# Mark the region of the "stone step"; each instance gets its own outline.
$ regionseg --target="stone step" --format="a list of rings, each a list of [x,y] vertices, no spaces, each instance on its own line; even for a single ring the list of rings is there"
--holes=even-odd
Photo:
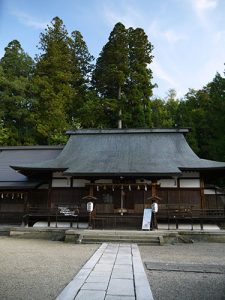
[[[9,236],[10,232],[10,229],[2,227],[1,229],[0,227],[0,236]]]
[[[112,238],[139,238],[152,239],[156,239],[158,238],[160,234],[154,235],[136,234],[131,233],[127,232],[126,234],[122,234],[116,233],[118,234],[99,233],[97,234],[93,233],[89,232],[91,233],[82,233],[84,237],[90,238],[95,237]]]
[[[150,242],[159,241],[159,237],[150,238],[138,237],[134,237],[116,236],[84,236],[83,235],[82,240],[98,240],[115,241],[125,240],[130,241],[135,241],[139,240],[140,241],[148,241]]]
[[[100,240],[82,240],[82,244],[101,244],[105,242],[110,243],[122,244],[122,243],[126,244],[133,243],[140,245],[157,246],[161,245],[160,244],[159,241],[155,242],[146,241],[130,240],[116,240],[112,241]]]
[[[37,239],[42,239],[53,240],[57,241],[64,240],[65,234],[64,230],[59,230],[61,229],[56,230],[42,229],[38,229],[32,230],[29,228],[23,228],[25,229],[19,228],[20,229],[15,228],[11,230],[10,229],[9,235],[10,237],[17,238]]]
[[[101,243],[105,242],[116,243],[135,243],[144,245],[160,245],[160,241],[159,237],[150,237],[152,238],[146,237],[140,237],[122,236],[83,236],[82,239],[82,243],[86,244],[91,243]]]

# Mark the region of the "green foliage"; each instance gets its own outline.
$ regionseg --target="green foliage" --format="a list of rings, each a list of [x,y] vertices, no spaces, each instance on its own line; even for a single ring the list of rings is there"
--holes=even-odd
[[[139,28],[135,29],[129,27],[128,32],[129,54],[129,74],[126,80],[125,92],[128,104],[127,108],[129,109],[130,117],[130,122],[125,123],[129,128],[130,126],[137,127],[148,127],[152,126],[150,100],[154,86],[151,82],[152,80],[152,72],[149,66],[151,63],[153,58],[152,53],[153,48],[152,44],[148,40],[148,38],[143,29]]]
[[[153,58],[151,54],[153,48],[146,35],[143,30],[139,28],[135,29],[132,28],[126,29],[123,24],[117,23],[110,35],[108,43],[104,46],[96,63],[96,67],[93,73],[93,84],[96,90],[103,99],[115,99],[117,104],[116,115],[111,114],[111,126],[116,127],[119,116],[117,115],[122,111],[122,119],[125,127],[142,127],[151,126],[151,119],[150,98],[152,94],[153,86],[151,82],[152,78],[152,73],[149,66]]]
[[[70,50],[71,48],[72,56],[73,68],[73,72],[77,71],[76,72],[73,77],[74,80],[74,84],[76,88],[84,85],[89,86],[90,84],[91,74],[93,70],[94,67],[93,62],[94,58],[89,52],[86,44],[81,33],[78,31],[73,31],[71,35]]]
[[[106,125],[107,127],[108,123],[110,127],[117,127],[118,116],[123,104],[122,98],[125,82],[128,75],[128,42],[127,31],[125,27],[122,23],[117,23],[114,27],[112,32],[110,33],[109,40],[103,48],[98,59],[97,59],[95,68],[93,72],[92,83],[94,88],[98,94],[105,102],[103,105],[106,113],[109,119]],[[116,103],[116,108],[111,109],[109,103],[108,99],[112,99],[112,104]]]
[[[79,119],[80,126],[83,128],[110,128],[109,119],[110,121],[110,115],[111,111],[114,111],[115,107],[115,101],[113,100],[108,100],[110,99],[103,100],[100,98],[94,95],[92,95],[84,104],[78,111]]]
[[[93,70],[93,63],[94,58],[89,52],[86,44],[83,37],[79,31],[73,31],[71,35],[70,42],[70,46],[72,66],[72,76],[71,85],[73,89],[73,94],[71,104],[67,106],[67,111],[69,123],[73,126],[74,120],[80,119],[79,112],[89,99],[92,95],[89,93],[90,85],[91,74]]]
[[[11,134],[10,130],[8,128],[4,128],[1,123],[0,128],[0,145],[2,146],[6,146],[10,144],[10,140]]]
[[[34,124],[34,120],[32,112],[32,101],[29,93],[31,85],[30,84],[30,80],[33,70],[33,60],[26,54],[25,54],[18,41],[14,40],[5,48],[5,54],[0,62],[0,104],[2,133],[4,134],[4,143],[8,142],[8,145],[23,145],[36,143],[32,131]]]
[[[97,58],[95,69],[93,73],[93,84],[97,91],[102,97],[114,99],[118,99],[119,88],[123,87],[123,86],[128,75],[128,48],[127,31],[122,23],[117,23],[114,27],[113,31],[110,33],[109,40],[103,48],[98,59]]]
[[[208,84],[205,90],[209,95],[210,102],[209,103],[208,120],[211,129],[210,134],[209,152],[210,152],[212,158],[225,161],[225,116],[225,78],[221,76],[218,72],[212,82]]]
[[[12,40],[5,49],[5,53],[0,62],[0,64],[3,69],[4,73],[7,78],[24,77],[29,77],[33,74],[34,63],[32,59],[29,55],[25,53],[21,46],[21,44],[16,40]]]
[[[70,107],[74,93],[71,85],[72,81],[71,55],[69,45],[69,40],[67,31],[61,19],[57,17],[55,17],[40,38],[40,50],[42,50],[42,54],[37,57],[37,62],[33,82],[35,92],[35,97],[37,100],[34,107],[36,116],[37,124],[38,143],[46,144],[56,140],[53,138],[57,132],[57,134],[62,134],[68,128],[68,124],[66,111],[68,106]]]
[[[177,99],[176,91],[172,89],[168,91],[168,95],[167,96],[165,105],[167,113],[168,125],[168,127],[177,127],[179,123],[178,112],[179,107],[180,103],[179,99]]]
[[[56,145],[64,145],[66,144],[68,140],[68,136],[61,132],[60,130],[60,132],[54,131],[56,132],[52,132],[52,134],[50,136],[48,140],[49,144]]]
[[[152,121],[152,127],[157,128],[168,128],[172,127],[172,121],[169,116],[166,105],[166,102],[161,99],[157,99],[157,98],[153,100],[152,100],[150,104],[151,109],[152,113],[151,115]]]

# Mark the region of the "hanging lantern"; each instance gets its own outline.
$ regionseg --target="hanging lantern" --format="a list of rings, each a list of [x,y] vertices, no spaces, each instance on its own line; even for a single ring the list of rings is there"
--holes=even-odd
[[[131,185],[129,185],[129,191],[131,191]]]
[[[20,198],[23,199],[23,194],[22,192]]]
[[[147,186],[146,184],[144,189],[145,189],[146,192],[147,190]]]
[[[140,190],[140,186],[138,184],[137,189],[138,190]]]
[[[112,190],[114,193],[114,186],[112,186]]]
[[[14,198],[14,192],[12,195],[12,201]]]
[[[2,192],[1,194],[1,198],[3,199],[4,198],[4,194]]]
[[[98,192],[99,190],[99,186],[97,184],[96,189]]]

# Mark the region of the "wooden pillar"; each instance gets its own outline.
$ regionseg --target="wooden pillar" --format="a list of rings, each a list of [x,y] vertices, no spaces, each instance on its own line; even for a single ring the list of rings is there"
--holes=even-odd
[[[24,192],[24,212],[27,212],[29,208],[28,197],[28,193],[30,192]]]
[[[50,209],[52,205],[52,201],[51,197],[52,191],[52,179],[50,179],[49,182],[48,195],[47,204],[47,208],[49,208]]]
[[[89,190],[89,196],[93,197],[93,185],[90,185]]]
[[[145,209],[145,194],[147,193],[143,192],[143,206]]]
[[[206,207],[205,199],[204,188],[204,181],[201,177],[200,179],[200,193],[201,205],[201,209],[205,209]]]
[[[152,197],[156,197],[157,195],[157,180],[155,179],[153,180],[152,181],[151,187]]]
[[[216,209],[219,209],[218,202],[218,195],[216,186],[214,187],[215,189],[215,197],[216,205]]]
[[[47,222],[49,228],[50,225],[50,221],[51,223],[50,216],[50,210],[52,207],[52,201],[51,197],[52,193],[52,177],[49,181],[48,195],[47,204],[48,213]]]

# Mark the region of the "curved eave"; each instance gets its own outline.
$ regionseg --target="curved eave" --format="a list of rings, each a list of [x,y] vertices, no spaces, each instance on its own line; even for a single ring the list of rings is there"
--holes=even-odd
[[[36,177],[38,175],[45,176],[49,175],[53,172],[63,172],[67,169],[65,168],[43,168],[45,167],[37,168],[15,166],[9,166],[12,168],[16,171],[26,176],[31,177]]]
[[[65,175],[69,176],[80,177],[78,178],[87,177],[102,177],[107,178],[114,177],[159,177],[171,177],[178,176],[182,173],[180,172],[174,173],[142,173],[132,172],[126,173],[122,172],[112,173],[102,173],[104,172],[98,173],[91,173],[73,172],[64,172]]]
[[[216,167],[212,168],[213,167],[209,168],[182,168],[183,171],[196,171],[200,173],[202,178],[207,179],[216,179],[225,177],[225,167]]]
[[[205,171],[211,171],[209,172],[216,171],[221,171],[225,172],[225,166],[223,167],[185,167],[179,168],[183,171],[200,171],[198,172]]]

